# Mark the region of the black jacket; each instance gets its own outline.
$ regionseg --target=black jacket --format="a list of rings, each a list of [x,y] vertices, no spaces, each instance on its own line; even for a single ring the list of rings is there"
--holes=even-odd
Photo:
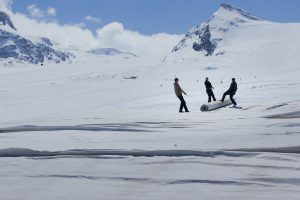
[[[231,84],[229,89],[228,90],[229,93],[231,94],[235,94],[237,90],[237,84],[234,80]]]
[[[207,90],[211,90],[213,88],[210,82],[209,81],[205,81],[205,85]]]

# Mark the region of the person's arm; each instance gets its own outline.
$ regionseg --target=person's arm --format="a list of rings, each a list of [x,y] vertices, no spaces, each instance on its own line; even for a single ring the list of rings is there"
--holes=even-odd
[[[186,95],[186,92],[179,86],[180,89],[182,93]]]
[[[210,85],[210,89],[214,89],[214,88],[210,82],[209,81]]]

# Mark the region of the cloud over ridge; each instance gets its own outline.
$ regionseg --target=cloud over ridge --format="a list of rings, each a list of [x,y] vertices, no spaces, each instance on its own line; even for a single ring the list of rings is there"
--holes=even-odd
[[[62,47],[70,48],[68,47],[73,46],[86,50],[94,48],[115,48],[134,53],[140,56],[152,56],[161,57],[169,53],[175,44],[181,39],[182,35],[175,35],[164,33],[159,33],[151,35],[145,35],[133,30],[126,29],[121,22],[112,22],[103,26],[98,28],[95,33],[84,26],[82,22],[78,22],[78,24],[61,24],[56,21],[43,20],[43,16],[47,15],[56,16],[56,9],[51,7],[44,11],[40,9],[34,4],[28,6],[28,9],[32,18],[25,15],[25,14],[12,11],[10,6],[12,2],[11,0],[2,0],[0,6],[0,7],[6,7],[11,17],[13,22],[18,29],[19,33],[26,36],[41,37],[41,36],[49,38]],[[87,15],[85,20],[89,21],[100,22],[100,19]]]

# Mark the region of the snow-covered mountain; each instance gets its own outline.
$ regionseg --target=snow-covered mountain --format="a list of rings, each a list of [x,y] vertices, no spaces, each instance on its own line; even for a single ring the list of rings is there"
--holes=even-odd
[[[230,30],[240,26],[254,22],[260,21],[260,20],[246,11],[232,6],[224,3],[221,6],[219,10],[213,14],[211,18],[206,22],[194,27],[188,31],[184,38],[173,48],[173,52],[179,51],[185,48],[193,49],[195,51],[202,51],[205,55],[209,56],[214,54],[215,50],[217,47],[219,42],[223,40],[225,34]]]
[[[124,52],[114,48],[97,48],[95,49],[90,50],[87,52],[93,54],[97,55],[112,56],[119,56],[117,55],[122,56],[128,58],[132,57],[136,57],[138,56],[130,52]]]
[[[7,25],[12,29],[16,31],[17,30],[11,20],[8,14],[4,12],[0,11],[0,24],[1,26],[5,26]]]
[[[50,62],[59,63],[64,62],[71,59],[74,56],[68,52],[64,51],[57,50],[49,39],[44,37],[40,38],[36,40],[27,38],[19,34],[18,33],[16,28],[10,18],[8,14],[4,12],[0,12],[0,58],[3,63],[9,63],[11,64],[20,62],[22,63],[24,62],[34,64],[42,64],[46,62]]]
[[[300,31],[300,23],[276,23],[257,18],[248,12],[227,4],[222,4],[220,8],[212,15],[209,20],[191,29],[177,45],[173,49],[173,51],[161,62],[166,64],[186,66],[204,70],[215,69],[211,73],[214,77],[222,71],[229,76],[254,76],[258,74],[270,76],[274,75],[283,74],[289,71],[299,71],[298,63],[300,62],[299,54],[300,50],[300,46],[298,42]]]

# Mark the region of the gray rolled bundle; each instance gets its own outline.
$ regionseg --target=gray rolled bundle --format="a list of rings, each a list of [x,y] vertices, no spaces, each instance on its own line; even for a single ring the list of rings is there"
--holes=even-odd
[[[223,103],[220,101],[216,101],[205,104],[202,105],[200,109],[202,111],[209,111],[217,109],[223,107],[233,104],[232,103],[230,99],[225,100]]]

